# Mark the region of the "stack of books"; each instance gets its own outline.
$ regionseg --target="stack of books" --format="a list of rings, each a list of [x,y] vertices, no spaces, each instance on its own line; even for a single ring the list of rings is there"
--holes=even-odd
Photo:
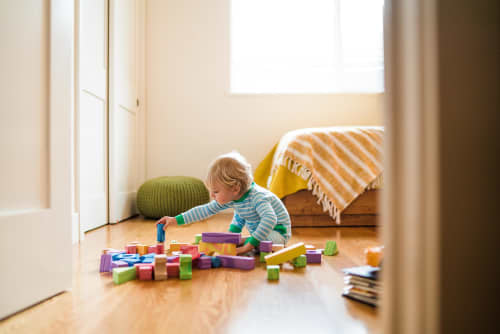
[[[375,307],[379,306],[379,300],[382,290],[381,282],[379,280],[380,267],[364,266],[359,267],[355,267],[343,269],[345,276],[344,280],[345,286],[343,296],[366,304]]]

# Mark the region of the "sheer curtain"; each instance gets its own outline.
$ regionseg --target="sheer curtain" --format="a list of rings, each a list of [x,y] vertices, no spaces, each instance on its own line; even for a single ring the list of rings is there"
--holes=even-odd
[[[240,94],[269,94],[336,93],[350,92],[357,93],[375,93],[384,91],[383,72],[383,0],[231,0],[231,72],[230,85],[231,93]]]

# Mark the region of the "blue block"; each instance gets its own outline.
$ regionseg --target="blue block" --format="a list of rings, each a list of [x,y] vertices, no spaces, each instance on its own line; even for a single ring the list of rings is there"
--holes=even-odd
[[[150,254],[146,254],[142,256],[140,256],[140,260],[143,261],[146,259],[154,258],[156,254],[154,253],[148,253]]]
[[[127,259],[123,259],[121,260],[125,262],[130,266],[134,266],[134,264],[139,263],[141,263],[141,260],[137,258],[138,259],[133,259],[125,258]]]
[[[215,256],[213,256],[212,258],[211,256],[211,260],[212,266],[213,268],[217,268],[221,266],[221,262],[220,258],[219,258]]]
[[[142,259],[141,258],[141,263],[153,263],[154,261],[154,257],[150,257]]]
[[[157,241],[160,242],[164,242],[165,240],[165,231],[163,230],[164,224],[157,224]]]

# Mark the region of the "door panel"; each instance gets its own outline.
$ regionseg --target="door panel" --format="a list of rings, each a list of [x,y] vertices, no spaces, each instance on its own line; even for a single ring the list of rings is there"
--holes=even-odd
[[[2,171],[0,175],[0,261],[2,268],[0,279],[0,319],[71,287],[71,119],[72,105],[73,39],[74,9],[72,1],[58,0],[34,0],[30,1],[0,1],[0,38],[2,46],[2,60],[0,64],[0,94],[5,105],[0,114],[0,153],[2,157]]]
[[[107,89],[108,19],[108,2],[104,0],[85,0],[80,2],[80,34],[79,61],[80,65],[79,108],[79,149],[80,155],[79,159],[80,183],[80,225],[83,232],[107,224]]]

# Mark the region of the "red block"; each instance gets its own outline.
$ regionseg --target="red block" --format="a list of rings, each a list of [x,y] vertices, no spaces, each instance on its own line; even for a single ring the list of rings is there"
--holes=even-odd
[[[153,267],[151,266],[140,266],[136,269],[138,269],[138,276],[139,280],[152,280],[153,271]]]
[[[180,266],[179,262],[172,262],[166,264],[167,270],[167,276],[170,277],[179,277]]]
[[[157,252],[155,253],[160,254],[164,254],[164,244],[160,244],[162,243],[158,244],[157,245]]]
[[[199,258],[201,255],[199,252],[199,250],[198,245],[182,245],[180,249],[183,254],[190,254],[192,255],[192,259],[193,261]]]
[[[153,253],[157,253],[157,246],[148,246],[148,254]]]
[[[126,249],[127,254],[133,254],[137,253],[137,249],[136,245],[128,245],[127,244]]]

